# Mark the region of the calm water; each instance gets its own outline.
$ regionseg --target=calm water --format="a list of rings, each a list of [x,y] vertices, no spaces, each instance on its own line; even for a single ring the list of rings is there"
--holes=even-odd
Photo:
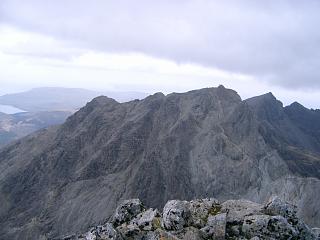
[[[6,105],[1,105],[0,103],[0,112],[2,112],[8,114],[12,114],[22,112],[26,112],[23,110],[19,109],[12,106]]]

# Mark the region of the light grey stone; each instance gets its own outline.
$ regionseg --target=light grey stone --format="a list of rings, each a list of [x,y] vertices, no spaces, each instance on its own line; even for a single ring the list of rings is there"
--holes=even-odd
[[[227,222],[241,222],[246,216],[263,214],[262,213],[263,207],[263,205],[249,201],[245,200],[229,200],[222,203],[221,213],[222,212],[227,212]]]
[[[161,222],[160,217],[160,212],[156,209],[149,209],[139,214],[135,220],[136,223],[140,229],[150,231],[155,229],[160,226]]]
[[[215,215],[219,213],[221,209],[221,207],[220,203],[217,199],[213,198],[208,198],[204,199],[198,199],[190,201],[190,209],[192,221],[192,225],[196,227],[201,228],[205,226],[207,220],[209,215]]]
[[[161,229],[158,229],[152,232],[148,232],[145,237],[146,240],[179,240],[179,238],[178,238],[172,234],[168,232]]]
[[[295,219],[297,211],[296,206],[293,205],[284,201],[280,198],[277,196],[272,196],[267,202],[264,207],[264,212],[269,215],[275,215],[273,216],[280,215],[288,219]]]
[[[223,240],[225,239],[226,231],[226,213],[222,213],[214,216],[209,216],[206,227],[200,229],[201,234],[204,239],[210,239]]]
[[[163,219],[162,223],[165,229],[170,230],[180,230],[184,227],[189,226],[191,220],[190,203],[186,201],[175,200],[171,200],[166,203],[166,204],[163,209]]]

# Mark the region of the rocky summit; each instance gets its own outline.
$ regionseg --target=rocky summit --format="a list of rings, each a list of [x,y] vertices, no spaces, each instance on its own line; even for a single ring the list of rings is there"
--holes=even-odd
[[[148,206],[155,209],[162,209],[170,199],[183,199],[187,200],[207,198],[213,196],[221,201],[232,199],[246,199],[259,203],[267,201],[272,195],[276,195],[287,201],[297,205],[297,216],[310,226],[315,227],[320,225],[320,111],[307,109],[296,103],[285,108],[271,93],[243,101],[234,90],[220,86],[216,88],[208,88],[182,93],[174,93],[167,95],[157,93],[144,99],[121,103],[103,96],[94,99],[66,120],[65,124],[44,129],[0,149],[0,239],[49,239],[76,232],[83,232],[90,226],[98,225],[112,215],[117,205],[125,199],[138,198]],[[189,209],[189,202],[172,202],[172,207],[179,207],[183,221],[176,224],[164,221],[171,216],[163,215],[164,227],[173,231],[182,226],[190,224],[185,211],[181,209]],[[223,215],[204,220],[211,222],[222,221]],[[150,210],[142,222],[159,213]],[[199,217],[197,224],[201,229],[205,221]],[[258,219],[259,223],[272,221],[267,217]],[[236,213],[233,218],[238,222]]]
[[[157,209],[146,209],[139,199],[124,200],[117,208],[111,219],[104,224],[90,228],[88,232],[79,235],[75,234],[56,239],[55,240],[125,240],[176,240],[180,239],[191,240],[204,240],[211,239],[216,240],[233,239],[242,240],[249,239],[253,240],[266,239],[272,240],[273,239],[293,240],[297,239],[312,240],[320,239],[320,232],[318,228],[311,229],[300,219],[296,216],[297,208],[293,205],[285,202],[276,196],[272,196],[264,205],[245,200],[228,200],[222,203],[213,198],[199,199],[189,201],[171,200],[166,203],[161,214]]]

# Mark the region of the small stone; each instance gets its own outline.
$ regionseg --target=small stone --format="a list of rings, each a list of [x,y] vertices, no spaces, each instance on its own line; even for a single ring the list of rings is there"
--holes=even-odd
[[[190,207],[190,203],[186,201],[174,200],[170,200],[172,201],[168,201],[164,207],[163,212],[163,227],[168,230],[180,230],[185,227],[190,225],[191,219]]]

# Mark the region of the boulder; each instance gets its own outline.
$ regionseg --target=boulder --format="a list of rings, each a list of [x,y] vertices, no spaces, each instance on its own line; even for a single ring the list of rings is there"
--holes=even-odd
[[[164,207],[162,218],[163,216],[162,223],[163,227],[167,230],[181,230],[181,229],[190,225],[191,220],[190,203],[186,201],[174,200],[170,200],[172,201],[168,201]]]
[[[121,203],[116,209],[111,221],[115,226],[118,226],[125,222],[129,222],[131,220],[135,217],[145,209],[143,205],[139,199],[129,199],[131,200],[126,200]]]
[[[155,210],[151,208],[139,214],[135,220],[136,223],[141,230],[149,231],[154,230],[160,227],[161,225],[160,213],[156,208]]]
[[[148,232],[144,239],[147,240],[180,240],[177,237],[170,233],[161,229],[157,229],[157,230],[150,232]]]
[[[200,229],[201,234],[204,239],[210,239],[223,240],[225,239],[226,231],[226,218],[227,214],[226,213],[222,213],[214,216],[209,216],[207,223],[207,225],[203,228]]]
[[[179,239],[188,240],[202,240],[201,234],[199,229],[192,226],[191,227],[187,227],[182,230],[178,231],[179,232],[174,232],[175,236]]]
[[[249,201],[245,200],[229,200],[222,203],[221,213],[222,212],[227,212],[227,222],[231,223],[242,222],[243,220],[246,216],[257,215],[262,214],[263,206],[263,205]]]
[[[280,215],[288,219],[292,219],[292,220],[297,218],[296,216],[297,210],[296,206],[293,205],[284,201],[280,198],[276,196],[272,196],[267,202],[264,207],[264,210],[265,214],[271,215],[275,216]]]
[[[295,227],[299,234],[298,235],[300,239],[310,240],[312,239],[316,239],[316,235],[311,228],[310,228],[301,220],[297,218],[295,222],[294,222],[291,224]]]
[[[116,229],[120,234],[123,239],[129,240],[140,239],[142,238],[144,234],[139,228],[136,224],[129,222],[131,223],[124,223],[116,228]]]
[[[298,231],[292,227],[284,217],[280,216],[256,215],[254,215],[245,217],[244,222],[242,227],[242,231],[245,237],[249,238],[258,237],[264,239],[287,239],[297,239],[298,235]]]
[[[106,223],[106,224],[100,227],[98,227],[97,231],[99,238],[97,239],[106,240],[121,240],[122,238],[118,232],[114,229],[112,224],[110,223]]]
[[[74,239],[81,240],[122,240],[122,238],[120,234],[116,231],[111,223],[107,223],[101,226],[97,226],[92,228],[86,233],[81,235],[77,238]]]
[[[218,200],[213,198],[208,198],[204,199],[198,199],[190,201],[190,209],[192,221],[192,225],[196,227],[201,228],[205,226],[209,215],[215,215],[219,213],[221,209],[221,206]]]

